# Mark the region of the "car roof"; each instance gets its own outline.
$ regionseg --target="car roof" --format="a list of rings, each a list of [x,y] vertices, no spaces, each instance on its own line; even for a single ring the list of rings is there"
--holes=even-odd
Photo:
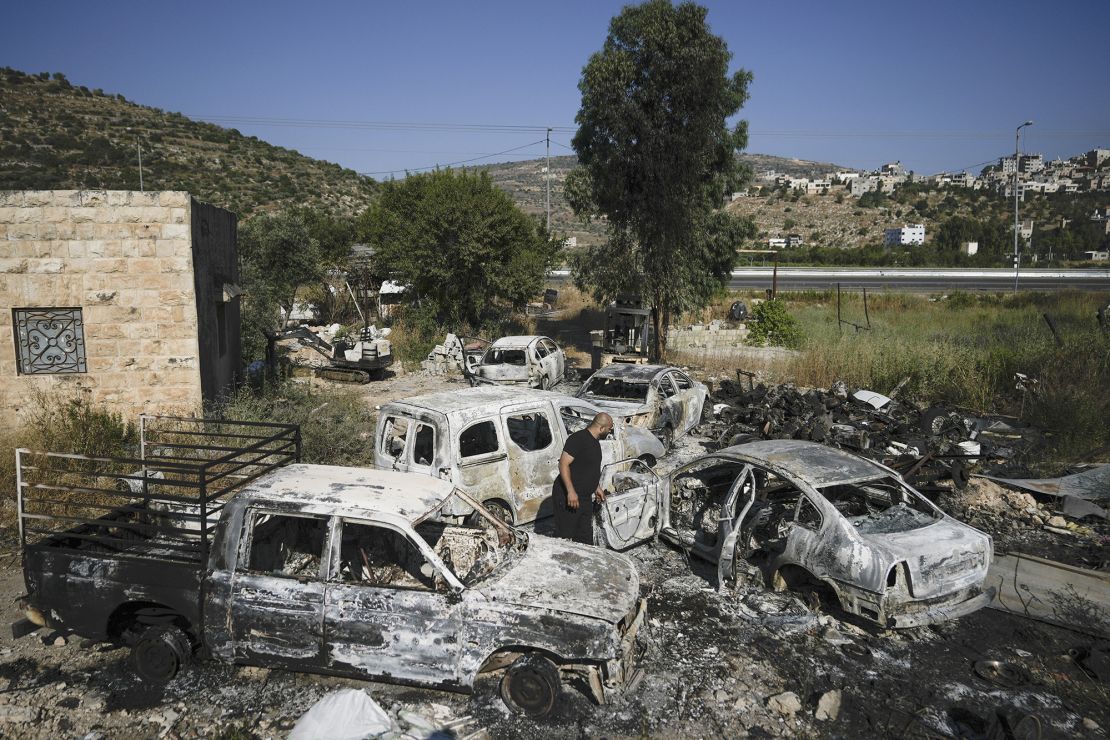
[[[596,371],[592,377],[616,377],[631,382],[648,382],[658,375],[669,370],[677,370],[678,368],[669,365],[649,364],[613,363]]]
[[[450,482],[422,474],[377,469],[305,464],[293,464],[276,469],[244,487],[240,493],[256,502],[282,504],[297,503],[303,512],[330,515],[338,514],[370,519],[400,519],[411,523],[417,521],[442,503],[455,489]]]
[[[510,336],[502,337],[494,341],[490,346],[498,348],[524,348],[541,339],[547,338],[540,335],[516,335]]]
[[[723,449],[714,454],[726,456],[779,470],[816,488],[871,479],[890,474],[888,470],[874,462],[850,453],[814,442],[799,440],[760,440]]]
[[[580,400],[555,392],[508,386],[484,385],[480,386],[427,394],[401,399],[393,403],[413,406],[445,414],[449,414],[484,407],[499,408],[509,403],[539,400],[555,400],[574,401],[581,405]]]

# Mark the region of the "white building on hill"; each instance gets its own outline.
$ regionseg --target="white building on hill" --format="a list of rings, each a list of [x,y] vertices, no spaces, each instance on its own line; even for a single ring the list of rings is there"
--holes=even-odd
[[[923,224],[914,224],[894,228],[886,229],[884,236],[884,246],[896,246],[919,245],[923,244],[925,237],[925,229]]]

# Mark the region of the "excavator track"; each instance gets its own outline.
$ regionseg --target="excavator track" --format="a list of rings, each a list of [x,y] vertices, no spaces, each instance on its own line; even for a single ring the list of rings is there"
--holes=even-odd
[[[371,381],[371,374],[367,371],[350,368],[334,367],[324,367],[315,369],[316,377],[337,382],[366,384]]]

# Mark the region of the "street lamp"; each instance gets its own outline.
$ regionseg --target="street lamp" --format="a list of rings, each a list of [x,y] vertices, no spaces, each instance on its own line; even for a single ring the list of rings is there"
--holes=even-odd
[[[1020,125],[1016,128],[1015,137],[1014,180],[1014,262],[1015,272],[1014,293],[1018,291],[1020,263],[1019,246],[1019,234],[1020,230],[1018,216],[1019,203],[1018,190],[1018,181],[1020,158],[1019,160],[1020,134],[1022,128],[1033,125],[1033,121],[1029,120]]]

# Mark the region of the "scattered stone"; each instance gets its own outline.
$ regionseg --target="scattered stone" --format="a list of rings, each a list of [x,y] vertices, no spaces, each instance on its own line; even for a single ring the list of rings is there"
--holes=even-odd
[[[11,723],[28,723],[36,721],[39,716],[39,709],[35,707],[12,705],[0,705],[0,722]]]
[[[839,713],[841,704],[841,690],[832,690],[825,693],[820,697],[814,717],[818,720],[836,721]]]
[[[1065,528],[1067,527],[1067,521],[1062,517],[1057,515],[1049,518],[1046,523],[1050,526],[1054,527]]]
[[[1095,732],[1100,729],[1100,725],[1094,720],[1090,718],[1083,718],[1083,725],[1085,729],[1091,732]]]
[[[401,711],[398,715],[399,719],[415,729],[430,732],[437,729],[435,721],[432,720],[423,715],[410,711]]]
[[[825,641],[832,645],[836,646],[852,644],[853,640],[833,626],[827,626],[822,635]]]
[[[53,647],[59,647],[64,646],[68,643],[64,636],[58,635],[52,642]]]
[[[717,690],[714,695],[716,702],[720,703],[724,703],[728,701],[729,695],[727,691],[721,690]]]
[[[258,681],[267,679],[271,669],[255,666],[243,666],[238,669],[238,676],[245,679]]]
[[[802,709],[802,705],[798,696],[793,692],[789,691],[770,697],[767,702],[768,708],[781,714],[788,717],[792,716]]]

